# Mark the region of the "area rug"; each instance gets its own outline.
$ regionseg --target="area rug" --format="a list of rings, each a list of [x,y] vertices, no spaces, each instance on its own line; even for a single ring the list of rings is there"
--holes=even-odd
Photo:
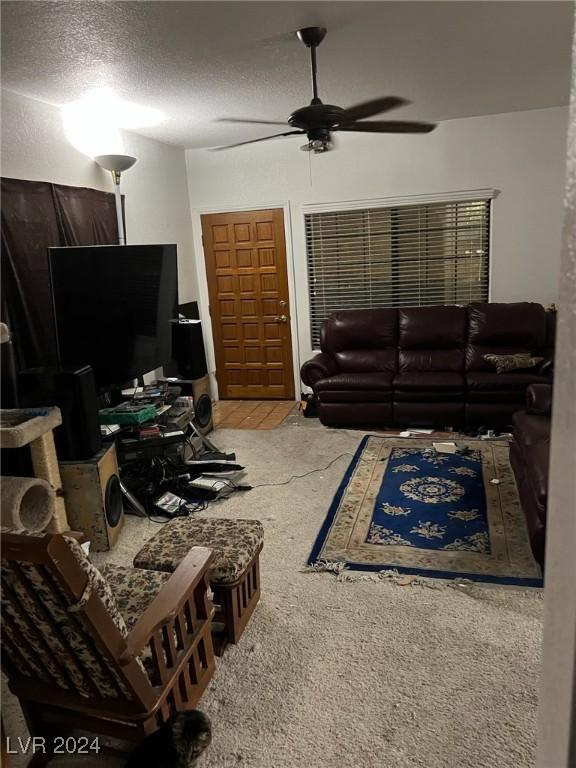
[[[477,440],[458,441],[458,447],[465,448],[465,453],[449,454],[435,452],[431,442],[420,438],[398,440],[367,436],[362,440],[337,492],[308,560],[310,566],[320,561],[344,563],[351,569],[371,571],[389,570],[438,578],[465,578],[479,581],[537,587],[543,586],[540,570],[533,558],[508,456],[509,448],[505,441],[495,443]]]

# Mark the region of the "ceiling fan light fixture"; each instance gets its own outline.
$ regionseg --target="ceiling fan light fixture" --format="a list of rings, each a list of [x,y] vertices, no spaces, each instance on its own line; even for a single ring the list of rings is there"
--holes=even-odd
[[[313,152],[317,154],[327,152],[333,148],[333,144],[331,141],[324,139],[311,139],[305,144],[300,147],[301,151]]]

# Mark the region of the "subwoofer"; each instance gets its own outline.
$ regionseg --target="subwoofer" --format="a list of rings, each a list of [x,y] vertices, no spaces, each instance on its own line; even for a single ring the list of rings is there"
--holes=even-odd
[[[69,525],[71,530],[84,532],[90,540],[93,551],[105,551],[111,549],[116,543],[124,522],[123,500],[115,446],[111,445],[101,451],[89,460],[77,462],[60,462],[60,470]]]
[[[210,384],[210,379],[208,375],[191,381],[194,406],[194,423],[199,432],[204,435],[207,434],[213,430],[213,421],[212,402]]]

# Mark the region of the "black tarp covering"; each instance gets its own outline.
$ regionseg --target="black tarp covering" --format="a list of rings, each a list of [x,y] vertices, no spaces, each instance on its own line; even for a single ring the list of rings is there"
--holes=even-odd
[[[118,231],[114,195],[98,190],[33,181],[2,178],[1,183],[1,234],[2,320],[7,323],[11,331],[16,357],[16,365],[19,370],[52,365],[57,361],[48,267],[47,248],[53,246],[118,244]]]

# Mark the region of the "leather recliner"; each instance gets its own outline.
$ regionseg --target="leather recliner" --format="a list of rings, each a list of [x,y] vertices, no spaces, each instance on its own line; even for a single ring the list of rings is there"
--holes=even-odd
[[[302,365],[301,378],[316,394],[320,421],[327,426],[365,427],[374,428],[393,425],[473,427],[482,425],[499,428],[509,425],[514,412],[523,407],[526,389],[531,384],[549,381],[553,349],[554,315],[538,304],[525,302],[512,304],[494,303],[472,304],[467,307],[445,306],[348,310],[334,313],[323,324],[321,331],[321,352]],[[507,354],[525,352],[545,358],[543,364],[530,370],[499,373],[482,356],[488,353]]]
[[[547,505],[552,399],[552,385],[539,383],[529,386],[526,393],[526,408],[513,414],[513,438],[510,450],[510,460],[515,476],[517,487],[526,521],[532,549],[535,558],[542,566],[544,562]]]

